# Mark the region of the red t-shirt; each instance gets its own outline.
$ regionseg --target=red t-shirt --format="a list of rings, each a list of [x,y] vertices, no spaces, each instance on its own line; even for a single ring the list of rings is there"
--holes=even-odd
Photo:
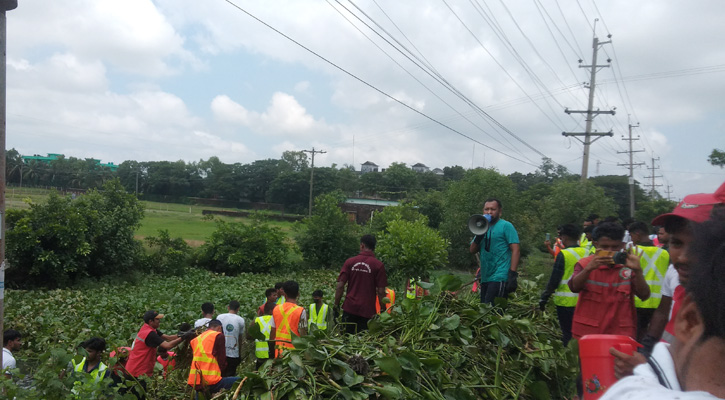
[[[357,256],[350,258],[345,262],[339,275],[337,281],[347,283],[347,291],[344,303],[342,307],[345,312],[365,318],[372,318],[376,313],[375,303],[378,301],[377,298],[376,288],[380,287],[383,288],[387,286],[387,276],[383,263],[377,259],[372,251],[363,251]]]

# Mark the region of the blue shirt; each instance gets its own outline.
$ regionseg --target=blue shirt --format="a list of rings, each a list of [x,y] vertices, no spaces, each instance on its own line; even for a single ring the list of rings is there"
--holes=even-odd
[[[480,245],[481,277],[481,282],[503,282],[508,280],[508,272],[511,266],[511,261],[512,253],[510,245],[519,243],[519,238],[517,232],[511,223],[500,218],[497,222],[490,226]]]

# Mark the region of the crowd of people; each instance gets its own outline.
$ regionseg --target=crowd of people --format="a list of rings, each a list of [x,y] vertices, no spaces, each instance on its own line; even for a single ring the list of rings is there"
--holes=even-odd
[[[613,348],[609,351],[615,359],[615,375],[621,379],[604,394],[604,399],[692,399],[725,398],[725,369],[720,362],[725,354],[725,189],[725,183],[715,193],[686,196],[671,212],[658,216],[649,224],[643,221],[626,221],[626,227],[614,218],[602,220],[592,214],[581,226],[570,223],[559,226],[553,247],[548,237],[545,243],[554,260],[551,274],[537,306],[544,311],[553,296],[564,345],[592,334],[624,335],[637,340],[642,346],[635,354],[628,354]],[[216,315],[212,302],[201,305],[202,318],[180,329],[179,334],[167,335],[158,330],[164,315],[155,310],[146,311],[120,375],[136,378],[152,375],[157,361],[168,367],[170,350],[187,341],[193,354],[187,383],[196,390],[214,392],[230,387],[238,380],[237,371],[241,361],[240,350],[244,340],[254,340],[257,369],[271,358],[280,357],[294,346],[293,336],[305,336],[310,329],[328,330],[339,320],[345,332],[353,334],[366,330],[369,321],[378,313],[388,311],[395,301],[395,293],[388,285],[385,267],[375,256],[376,238],[370,234],[360,238],[360,253],[346,261],[339,274],[332,305],[325,304],[322,289],[312,292],[313,302],[306,308],[298,304],[300,288],[296,281],[280,282],[265,291],[265,300],[256,311],[254,339],[239,312],[239,301],[228,302],[226,313]],[[500,200],[491,198],[484,201],[483,213],[489,216],[487,230],[473,237],[469,250],[478,256],[480,268],[476,278],[481,302],[496,305],[496,300],[516,290],[520,255],[519,236],[513,225],[502,218],[503,206]],[[92,338],[80,344],[87,356],[67,367],[69,373],[90,374],[97,382],[115,374],[100,361],[106,342],[100,338]],[[13,329],[4,332],[3,369],[15,368],[13,354],[22,344],[21,334]],[[409,280],[406,296],[413,299],[425,295],[420,277]],[[578,378],[580,395],[584,391]]]

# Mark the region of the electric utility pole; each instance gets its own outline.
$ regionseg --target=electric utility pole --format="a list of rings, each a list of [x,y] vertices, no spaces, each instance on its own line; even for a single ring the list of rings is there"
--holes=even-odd
[[[648,167],[649,170],[651,170],[651,176],[644,177],[648,179],[651,178],[652,182],[652,183],[647,186],[650,186],[650,194],[653,195],[657,192],[655,188],[659,186],[663,186],[660,184],[656,184],[656,178],[662,178],[662,175],[657,175],[655,174],[655,170],[661,168],[655,165],[655,161],[659,161],[661,159],[658,157],[656,158],[652,157],[651,159],[652,163],[652,167]]]
[[[570,110],[566,107],[565,112],[568,114],[576,113],[577,114],[586,114],[586,125],[585,132],[562,132],[562,136],[573,136],[584,144],[581,180],[583,182],[587,181],[590,149],[591,144],[603,136],[613,136],[612,131],[602,133],[596,132],[592,132],[592,123],[595,117],[600,114],[615,114],[615,108],[609,111],[594,110],[594,98],[596,83],[596,74],[600,68],[610,67],[611,59],[607,59],[608,65],[597,65],[597,54],[600,47],[605,44],[611,43],[611,40],[600,42],[598,38],[594,36],[593,41],[593,53],[591,65],[579,65],[580,68],[590,68],[590,76],[588,105],[587,110]],[[583,136],[584,140],[579,139],[578,136]],[[607,38],[611,38],[610,34]]]
[[[635,181],[633,175],[633,168],[636,166],[644,165],[644,163],[633,163],[633,154],[636,152],[642,152],[645,150],[633,150],[632,148],[634,140],[639,140],[639,135],[636,139],[632,137],[632,128],[639,127],[639,123],[636,125],[629,124],[629,138],[622,137],[622,140],[629,141],[629,150],[622,152],[618,151],[617,153],[629,153],[629,163],[624,164],[622,163],[618,163],[619,166],[629,166],[629,176],[628,180],[629,185],[630,209],[630,217],[634,219],[635,207]]]
[[[5,219],[6,161],[6,55],[7,43],[6,12],[17,8],[18,4],[17,0],[0,0],[0,333],[4,333],[4,303],[5,269],[6,265],[5,260]],[[0,352],[0,369],[2,365],[3,352]]]
[[[667,184],[665,192],[666,192],[668,201],[671,200],[672,189],[672,185],[671,184]]]
[[[314,164],[315,154],[318,153],[323,154],[327,151],[317,150],[313,146],[312,150],[302,150],[306,153],[311,153],[311,170],[310,181],[309,204],[309,212],[308,210],[309,215],[312,215],[313,201],[313,193],[314,171]]]

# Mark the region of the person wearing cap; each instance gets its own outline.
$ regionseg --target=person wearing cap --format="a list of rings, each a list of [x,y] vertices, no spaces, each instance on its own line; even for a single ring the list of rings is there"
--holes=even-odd
[[[192,349],[193,357],[187,382],[191,386],[198,391],[205,391],[207,388],[211,395],[223,389],[229,389],[240,378],[235,376],[226,377],[222,377],[222,372],[227,366],[225,339],[221,321],[214,319],[208,322],[208,329],[197,337],[190,341],[190,345]]]
[[[155,310],[149,310],[144,313],[143,317],[144,323],[134,339],[126,366],[128,373],[134,377],[147,376],[151,376],[156,362],[156,348],[159,347],[169,350],[181,343],[185,339],[176,335],[167,335],[158,330],[162,319],[164,315]],[[190,336],[193,335],[193,330]]]
[[[687,254],[693,239],[693,229],[708,219],[715,206],[725,204],[725,183],[714,194],[695,194],[686,196],[675,208],[671,213],[662,214],[653,220],[651,224],[663,226],[668,235],[668,246],[671,264],[665,277],[665,281],[662,288],[662,299],[653,316],[646,334],[641,342],[643,346],[638,353],[631,355],[610,348],[610,352],[615,358],[615,374],[619,377],[631,375],[635,366],[647,362],[647,358],[651,355],[655,345],[660,341],[672,344],[675,338],[675,318],[686,296],[685,290],[691,269],[693,265]]]
[[[693,226],[693,240],[684,255],[692,267],[685,285],[687,293],[678,312],[674,317],[675,340],[673,344],[657,343],[646,362],[636,367],[633,375],[622,378],[609,388],[600,400],[630,399],[647,400],[697,400],[725,398],[725,365],[722,361],[725,356],[725,274],[725,207],[715,207],[709,220]]]

